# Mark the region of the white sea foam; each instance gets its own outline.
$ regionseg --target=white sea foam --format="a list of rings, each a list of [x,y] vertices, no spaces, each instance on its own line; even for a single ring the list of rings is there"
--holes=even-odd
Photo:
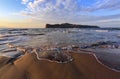
[[[108,30],[94,30],[97,32],[108,32]]]

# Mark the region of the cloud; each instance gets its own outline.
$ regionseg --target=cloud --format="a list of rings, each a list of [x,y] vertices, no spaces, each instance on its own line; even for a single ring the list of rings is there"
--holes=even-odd
[[[30,1],[26,4],[27,8],[23,11],[21,13],[28,16],[31,16],[38,19],[48,19],[46,20],[50,19],[52,20],[52,19],[56,20],[60,19],[59,20],[67,19],[65,20],[70,19],[72,19],[77,16],[80,15],[82,15],[86,13],[82,13],[80,10],[81,7],[80,6],[78,3],[78,0],[33,0],[35,1]]]
[[[22,0],[22,4],[25,4],[30,1],[28,0]]]
[[[82,4],[83,2],[83,0],[22,0],[22,3],[27,7],[22,11],[20,12],[22,15],[31,17],[32,18],[38,20],[42,20],[46,22],[70,22],[75,23],[86,22],[90,23],[89,22],[105,20],[117,18],[120,18],[119,15],[114,14],[116,15],[104,16],[95,16],[91,14],[99,10],[107,10],[105,11],[109,10],[110,11],[111,9],[111,12],[115,10],[120,10],[120,4],[119,6],[120,0],[94,0],[94,2],[90,5],[86,6]],[[90,0],[85,0],[89,3]]]
[[[120,0],[113,0],[115,1],[111,0],[100,0],[96,1],[97,2],[93,5],[95,6],[93,6],[85,9],[89,11],[103,10],[115,10],[120,9],[120,5],[118,4],[120,4]]]
[[[83,22],[80,23],[84,24],[88,24],[97,25],[103,27],[120,27],[120,14],[115,14],[115,15],[101,16],[93,16],[89,18],[87,18],[81,21]]]

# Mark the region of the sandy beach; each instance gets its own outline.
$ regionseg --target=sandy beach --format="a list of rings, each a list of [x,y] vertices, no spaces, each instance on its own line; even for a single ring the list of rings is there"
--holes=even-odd
[[[93,54],[79,53],[71,53],[71,55],[74,59],[74,60],[68,63],[60,63],[52,62],[45,60],[38,60],[35,53],[28,53],[30,54],[26,54],[22,57],[16,60],[12,63],[7,62],[12,58],[4,57],[0,56],[0,79],[33,79],[119,79],[120,77],[120,72],[114,71],[109,68],[106,66],[100,63]]]
[[[0,3],[0,79],[120,79],[120,0],[62,0],[1,0]]]

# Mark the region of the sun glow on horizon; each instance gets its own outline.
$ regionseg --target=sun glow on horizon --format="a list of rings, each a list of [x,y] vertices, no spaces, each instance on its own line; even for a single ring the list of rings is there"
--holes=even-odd
[[[30,20],[18,20],[20,21],[16,20],[18,21],[10,20],[0,20],[0,28],[38,28],[39,25],[39,28],[44,28],[45,27],[44,23],[39,23],[33,22]]]

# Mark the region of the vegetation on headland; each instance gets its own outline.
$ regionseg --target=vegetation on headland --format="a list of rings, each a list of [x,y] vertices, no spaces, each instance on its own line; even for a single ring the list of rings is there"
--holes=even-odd
[[[61,24],[46,24],[46,28],[101,28],[98,26],[86,25],[80,25],[74,24],[65,23]]]

